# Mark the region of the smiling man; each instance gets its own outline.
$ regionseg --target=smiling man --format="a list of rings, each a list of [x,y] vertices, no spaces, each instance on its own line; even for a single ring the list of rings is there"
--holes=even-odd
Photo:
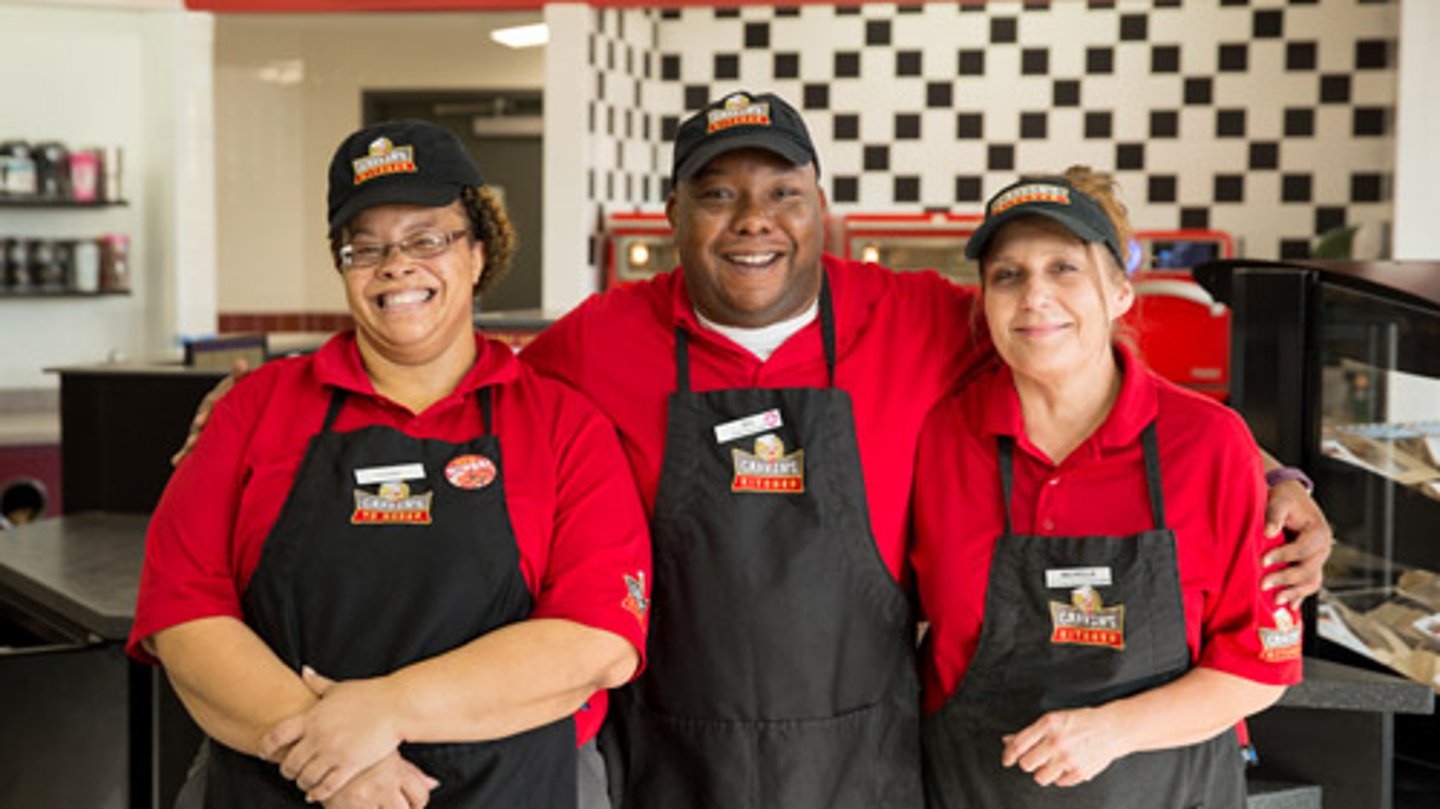
[[[685,120],[677,131],[667,209],[682,266],[643,284],[595,296],[544,332],[521,356],[533,366],[580,389],[616,423],[651,519],[656,576],[647,673],[616,695],[602,740],[617,806],[628,808],[870,809],[922,807],[914,625],[903,567],[914,459],[920,425],[932,405],[991,355],[985,340],[971,331],[973,296],[932,272],[903,274],[822,253],[826,199],[819,183],[821,163],[800,114],[774,94],[732,93]],[[1279,579],[1298,596],[1317,587],[1329,531],[1298,484],[1285,484],[1295,521],[1316,527],[1289,559],[1311,558]]]

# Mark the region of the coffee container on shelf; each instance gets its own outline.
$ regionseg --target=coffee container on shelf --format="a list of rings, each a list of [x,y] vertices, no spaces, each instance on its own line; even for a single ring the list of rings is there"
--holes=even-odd
[[[76,241],[73,248],[73,260],[71,266],[71,287],[74,291],[84,293],[97,293],[100,289],[100,279],[101,253],[99,241],[92,239]]]
[[[101,183],[101,154],[99,149],[85,149],[71,152],[69,158],[70,198],[78,202],[93,202],[98,201]]]
[[[124,234],[107,234],[99,238],[101,250],[100,271],[100,286],[102,290],[110,292],[121,292],[128,291],[130,287],[129,246],[129,236]]]
[[[107,202],[123,202],[123,149],[119,146],[105,147],[101,155],[101,175],[102,179],[101,188],[102,199]]]
[[[36,195],[38,188],[36,165],[30,145],[24,141],[15,140],[0,143],[0,195],[12,197],[32,197]]]
[[[56,141],[36,143],[33,148],[33,156],[36,168],[37,196],[47,199],[61,200],[70,198],[69,152],[64,145]]]

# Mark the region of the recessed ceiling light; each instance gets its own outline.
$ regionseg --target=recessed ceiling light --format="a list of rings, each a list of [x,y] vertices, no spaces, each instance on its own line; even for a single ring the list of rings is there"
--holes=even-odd
[[[490,33],[490,39],[512,48],[523,48],[543,45],[548,42],[548,26],[544,23],[533,24],[497,29]]]

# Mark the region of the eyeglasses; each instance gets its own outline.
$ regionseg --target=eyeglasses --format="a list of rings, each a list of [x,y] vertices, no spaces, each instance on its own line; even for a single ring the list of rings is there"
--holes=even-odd
[[[389,243],[364,243],[343,245],[338,252],[341,268],[349,270],[377,269],[386,262],[392,249],[397,249],[408,258],[419,260],[437,257],[447,251],[456,240],[468,234],[469,230],[459,230],[450,232],[425,230],[414,233],[397,242]]]

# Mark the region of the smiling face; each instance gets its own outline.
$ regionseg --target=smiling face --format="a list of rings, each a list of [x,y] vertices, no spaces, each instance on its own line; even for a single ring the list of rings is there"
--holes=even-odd
[[[723,325],[751,328],[765,326],[800,314],[817,298],[821,280],[822,223],[825,205],[813,164],[796,166],[770,151],[743,148],[715,158],[691,178],[681,181],[667,202],[667,213],[675,232],[676,244],[688,293],[699,314]]]
[[[376,351],[395,363],[412,364],[426,363],[459,346],[472,345],[472,311],[475,287],[484,265],[483,246],[466,234],[455,239],[444,252],[432,258],[412,259],[393,246],[381,267],[342,270],[348,306],[355,321],[357,337],[363,350]],[[353,246],[393,244],[425,231],[448,233],[471,229],[459,202],[441,207],[426,207],[396,204],[377,206],[361,212],[344,227],[344,240]]]
[[[1017,376],[1050,381],[1064,380],[1069,374],[1084,373],[1109,361],[1114,324],[1133,304],[1133,291],[1128,280],[1105,256],[1103,247],[1087,244],[1050,219],[1029,216],[1006,224],[994,237],[981,261],[984,314],[997,351]]]

